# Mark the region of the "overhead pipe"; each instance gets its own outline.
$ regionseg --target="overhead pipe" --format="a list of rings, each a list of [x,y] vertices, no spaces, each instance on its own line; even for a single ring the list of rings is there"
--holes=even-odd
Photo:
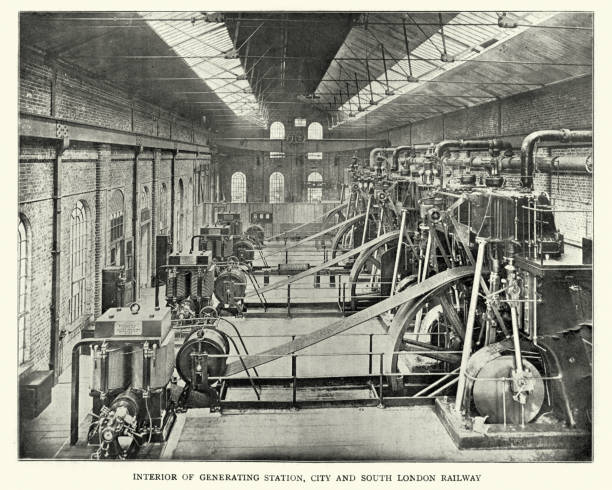
[[[416,145],[398,146],[393,150],[392,157],[392,168],[399,169],[399,157],[400,153],[404,152],[409,151],[414,154],[419,150],[428,150],[434,147],[433,144],[418,144]]]
[[[52,169],[52,231],[51,254],[51,280],[50,323],[50,346],[48,367],[53,373],[53,386],[58,382],[60,367],[62,361],[59,357],[59,346],[62,336],[60,325],[60,313],[59,308],[61,295],[61,262],[60,258],[62,243],[61,213],[62,207],[62,161],[64,153],[70,145],[70,138],[66,134],[58,141]]]
[[[481,150],[479,151],[489,150],[492,154],[511,149],[511,145],[508,143],[501,140],[493,139],[495,140],[445,140],[437,144],[434,150],[434,153],[441,165],[440,180],[440,185],[444,187],[444,175],[445,171],[443,155],[447,151],[453,148],[464,150]]]
[[[543,156],[534,158],[535,164],[535,170],[539,172],[561,172],[592,173],[593,158],[590,153],[589,155],[571,155],[548,157]],[[445,166],[462,166],[480,169],[485,169],[490,170],[497,160],[499,172],[513,172],[520,171],[521,167],[521,158],[517,154],[516,156],[502,157],[498,159],[488,156],[444,158]],[[428,162],[428,159],[421,157],[413,157],[408,162],[412,164],[424,164]]]
[[[584,130],[574,131],[567,129],[559,130],[545,130],[533,132],[523,139],[521,150],[521,186],[531,189],[533,188],[533,175],[535,171],[535,165],[534,152],[537,142],[554,141],[565,143],[592,142],[592,131],[588,131]]]
[[[370,168],[376,168],[376,165],[375,156],[377,152],[383,152],[387,153],[395,151],[394,150],[394,148],[385,148],[379,147],[371,150],[370,154],[369,159]]]

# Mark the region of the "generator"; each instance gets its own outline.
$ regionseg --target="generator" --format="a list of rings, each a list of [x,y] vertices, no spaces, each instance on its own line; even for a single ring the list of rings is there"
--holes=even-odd
[[[242,224],[241,220],[240,213],[218,213],[217,216],[216,225],[228,226],[230,230],[230,235],[237,236],[242,235]]]
[[[171,308],[173,318],[182,319],[196,317],[203,308],[210,305],[213,294],[213,288],[215,273],[215,268],[212,258],[212,251],[196,251],[189,254],[176,253],[169,256],[168,264],[163,267],[166,272],[166,305]]]
[[[232,234],[229,225],[216,225],[214,226],[205,226],[200,228],[199,243],[199,251],[210,251],[213,259],[221,261],[234,255]]]
[[[142,312],[138,304],[134,303],[128,308],[110,308],[95,321],[94,338],[101,339],[99,344],[90,345],[91,374],[89,383],[93,418],[88,431],[88,443],[98,446],[91,459],[125,459],[132,456],[145,443],[166,441],[175,419],[174,406],[177,400],[171,395],[171,379],[175,368],[174,345],[174,334],[170,327],[171,309],[156,307],[153,311]]]

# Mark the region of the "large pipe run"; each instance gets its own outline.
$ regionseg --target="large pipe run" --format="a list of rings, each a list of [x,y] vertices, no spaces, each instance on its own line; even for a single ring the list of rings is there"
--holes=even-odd
[[[495,151],[510,150],[511,148],[510,144],[499,140],[444,140],[436,145],[434,152],[436,157],[440,163],[441,167],[440,176],[440,184],[442,188],[444,185],[444,175],[445,171],[443,155],[452,148],[464,150],[468,150],[485,151],[483,150]]]
[[[567,129],[549,130],[537,131],[530,134],[523,140],[521,148],[521,182],[522,186],[530,189],[533,188],[533,176],[535,169],[534,149],[537,143],[547,141],[557,141],[565,143],[592,142],[592,131],[574,131]]]
[[[376,161],[375,157],[378,152],[390,153],[394,151],[394,148],[385,148],[379,147],[371,150],[369,157],[369,164],[372,169],[376,168]]]
[[[422,144],[403,146],[399,146],[394,149],[392,155],[392,168],[399,169],[399,155],[404,152],[410,152],[412,155],[418,151],[433,149],[434,147],[433,143],[431,144]]]
[[[542,172],[565,172],[588,173],[592,173],[593,160],[592,155],[563,155],[565,156],[543,157],[534,157],[535,171]],[[458,166],[469,167],[475,169],[490,169],[497,161],[499,172],[513,172],[521,170],[521,158],[517,154],[516,156],[496,158],[488,156],[445,158],[444,161],[445,166]],[[409,160],[410,164],[424,164],[428,162],[425,158],[416,157]]]

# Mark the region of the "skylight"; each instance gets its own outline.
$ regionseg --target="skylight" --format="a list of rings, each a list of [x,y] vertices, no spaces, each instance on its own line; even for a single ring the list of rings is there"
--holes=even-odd
[[[465,61],[473,58],[526,30],[529,27],[503,28],[497,26],[497,15],[492,12],[464,12],[458,14],[448,23],[443,26],[445,37],[443,44],[440,29],[410,52],[410,65],[407,56],[392,65],[383,73],[342,104],[338,109],[340,120],[335,122],[334,127],[356,120],[370,113],[374,110],[423,85],[423,81],[432,80],[447,71],[462,65]],[[537,24],[553,16],[554,13],[534,12],[526,15],[524,23]],[[441,62],[432,63],[432,59],[440,58],[445,46],[446,54],[459,60],[454,62]],[[326,91],[325,83],[335,83],[326,74],[316,91]],[[413,77],[420,81],[408,82],[407,77],[411,67]],[[381,95],[388,90],[392,93],[389,95]],[[362,28],[353,26],[353,30]],[[372,99],[375,104],[369,104]],[[358,106],[363,110],[357,111]]]
[[[139,12],[140,17],[154,19],[146,22],[166,44],[179,56],[183,57],[185,62],[206,84],[225,105],[238,116],[246,119],[262,127],[268,127],[264,109],[260,106],[253,93],[239,58],[235,57],[234,47],[226,26],[223,22],[204,22],[198,12]],[[160,19],[185,19],[185,22],[176,21],[166,22]]]

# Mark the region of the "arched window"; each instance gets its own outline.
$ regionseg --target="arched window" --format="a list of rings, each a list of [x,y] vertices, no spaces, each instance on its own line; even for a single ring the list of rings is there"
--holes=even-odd
[[[185,228],[184,217],[184,190],[182,178],[178,180],[178,203],[177,210],[178,208],[177,225],[177,243],[178,251],[182,253],[183,244],[184,226]]]
[[[86,206],[84,202],[79,200],[73,209],[71,215],[71,230],[70,234],[71,246],[70,252],[71,262],[71,290],[70,313],[70,321],[73,322],[82,316],[85,312],[87,293],[87,267],[89,255],[88,252],[89,237],[88,232],[88,219]]]
[[[143,186],[143,190],[140,196],[140,207],[141,211],[150,208],[150,194],[148,186],[144,185],[146,186]]]
[[[28,235],[28,229],[20,217],[18,224],[18,324],[18,360],[20,365],[29,360],[30,352],[29,310],[30,306],[30,255],[31,251],[30,242]]]
[[[270,139],[277,140],[281,140],[285,138],[285,128],[282,122],[273,122],[270,127]]]
[[[309,140],[319,140],[323,139],[323,128],[321,124],[317,122],[312,122],[308,127],[308,131],[307,136]]]
[[[321,124],[317,122],[312,122],[308,127],[308,140],[323,140],[323,128]],[[322,152],[310,152],[306,155],[308,160],[322,160],[323,156]]]
[[[320,173],[316,172],[312,172],[308,175],[307,190],[307,198],[308,202],[320,202],[322,199],[322,185],[323,179]]]
[[[165,232],[168,225],[168,198],[167,187],[165,183],[161,184],[160,194],[159,213],[159,226],[160,232]]]
[[[112,194],[109,204],[110,234],[110,265],[115,266],[124,265],[124,196],[120,189],[115,189]]]
[[[270,194],[269,203],[280,203],[284,202],[284,177],[282,173],[278,172],[271,173],[269,184],[270,182]]]
[[[244,173],[240,172],[236,172],[232,174],[231,181],[231,202],[240,203],[246,203],[246,177]]]

